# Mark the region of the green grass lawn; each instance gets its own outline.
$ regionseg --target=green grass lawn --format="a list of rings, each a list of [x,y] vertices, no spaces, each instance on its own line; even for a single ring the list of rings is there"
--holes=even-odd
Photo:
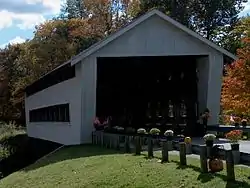
[[[0,181],[0,187],[3,188],[62,188],[92,188],[96,187],[101,188],[149,188],[162,188],[166,187],[171,188],[216,188],[233,187],[237,188],[244,187],[250,187],[250,180],[247,178],[250,174],[250,169],[241,167],[236,167],[236,174],[237,182],[233,183],[227,183],[225,169],[223,172],[216,174],[201,174],[199,170],[199,160],[192,158],[188,158],[188,166],[184,168],[178,165],[179,157],[174,155],[170,156],[171,162],[163,164],[159,163],[157,158],[148,160],[145,155],[135,156],[132,154],[128,154],[116,153],[116,151],[90,146],[75,146],[66,148],[65,148],[52,155],[41,160],[37,163],[32,165],[25,169],[15,173],[7,177]],[[156,155],[160,156],[160,152]]]

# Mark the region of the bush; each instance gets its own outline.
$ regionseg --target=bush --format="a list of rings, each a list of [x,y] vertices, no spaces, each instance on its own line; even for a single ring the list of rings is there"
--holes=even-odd
[[[0,142],[6,139],[10,136],[21,134],[26,134],[26,133],[25,129],[15,124],[15,122],[9,122],[8,124],[3,122],[0,122]]]
[[[45,155],[52,151],[61,146],[61,144],[54,143],[52,142],[28,137],[24,129],[19,127],[14,123],[12,122],[8,124],[0,122],[0,146],[1,144],[0,151],[0,179],[18,170],[27,166],[28,165],[33,163],[40,158]]]
[[[155,135],[159,135],[160,134],[160,130],[156,128],[152,128],[150,131],[150,134]]]
[[[0,122],[0,166],[1,166],[0,170],[0,174],[5,175],[10,173],[13,169],[16,170],[15,166],[22,166],[22,158],[23,154],[27,152],[28,144],[29,139],[24,129],[16,125],[15,122],[3,123],[5,122]],[[9,163],[11,161],[15,161],[16,164],[13,164],[13,162]]]
[[[0,122],[0,146],[1,144],[0,151],[0,159],[6,158],[10,155],[16,152],[17,150],[22,148],[23,143],[26,143],[28,138],[23,128],[18,127],[15,123],[15,122],[6,123]]]
[[[4,147],[0,147],[0,161],[5,158],[7,158],[10,154],[9,150],[8,149]]]

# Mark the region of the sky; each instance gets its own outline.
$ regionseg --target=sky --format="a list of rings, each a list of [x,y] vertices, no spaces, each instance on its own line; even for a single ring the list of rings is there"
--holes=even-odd
[[[63,2],[63,0],[0,0],[0,48],[4,47],[10,43],[12,44],[21,43],[28,39],[32,39],[34,29],[36,25],[42,23],[46,20],[51,18],[56,15],[60,12],[61,5]],[[250,15],[250,0],[248,0],[248,3],[246,3],[245,8],[240,15],[245,15],[249,13]]]

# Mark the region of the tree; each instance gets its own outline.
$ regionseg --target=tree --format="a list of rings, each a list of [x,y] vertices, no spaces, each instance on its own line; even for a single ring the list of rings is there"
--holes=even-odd
[[[18,118],[22,110],[13,103],[13,97],[12,93],[15,89],[14,82],[20,77],[22,69],[19,64],[18,61],[19,56],[22,50],[22,48],[23,44],[18,44],[16,45],[8,45],[4,50],[3,48],[0,52],[0,64],[1,70],[0,91],[1,95],[0,102],[0,119],[3,120],[9,120]]]
[[[92,27],[93,31],[102,37],[109,35],[130,21],[129,16],[129,9],[131,2],[130,0],[86,0],[84,1],[84,5],[86,8],[87,12],[89,12],[89,20]]]
[[[229,30],[224,30],[224,35],[227,35],[228,32],[233,29],[233,27],[236,24],[238,20],[238,15],[243,9],[244,8],[243,3],[247,2],[247,0],[219,0],[221,1],[215,0],[195,0],[194,4],[193,5],[193,21],[196,28],[197,33],[198,32],[206,38],[213,41],[218,41],[217,36],[220,29],[226,26],[232,26],[232,27],[228,27],[226,28]]]
[[[144,13],[153,8],[157,8],[167,14],[174,19],[179,22],[190,28],[204,37],[228,49],[233,52],[235,52],[235,44],[226,39],[230,34],[239,20],[238,14],[243,10],[243,3],[247,2],[247,0],[183,0],[136,0],[140,2],[138,11],[137,15],[140,15]]]
[[[82,19],[88,17],[88,13],[87,13],[85,8],[84,5],[83,0],[67,0],[63,6],[62,8],[60,17],[66,19],[64,18],[70,19],[74,18],[78,18]]]
[[[222,92],[222,102],[223,110],[227,113],[232,112],[238,115],[245,115],[250,116],[250,37],[247,37],[242,40],[243,47],[242,48],[238,50],[238,55],[239,59],[232,64],[227,66],[226,71],[227,69],[227,74],[224,79],[223,87]]]
[[[190,19],[192,15],[193,0],[140,0],[139,7],[140,7],[139,10],[138,15],[144,14],[146,12],[153,8],[156,8],[161,11],[167,14],[174,19],[179,22],[187,26],[187,27],[191,27],[190,22],[191,24]]]

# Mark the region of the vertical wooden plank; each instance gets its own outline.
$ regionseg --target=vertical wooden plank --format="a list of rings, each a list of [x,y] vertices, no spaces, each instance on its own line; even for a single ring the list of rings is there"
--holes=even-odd
[[[109,146],[109,133],[105,133],[105,147],[108,148]]]
[[[136,155],[140,155],[141,153],[141,140],[140,136],[136,136],[135,139],[135,153]]]
[[[113,147],[113,134],[111,134],[113,133],[109,134],[109,148],[112,149]]]
[[[109,148],[112,149],[112,138],[113,134],[109,134]]]
[[[95,130],[94,135],[94,144],[97,145],[97,132]]]
[[[234,162],[232,150],[226,150],[226,162],[227,176],[227,180],[230,181],[235,181],[235,177],[234,166]]]
[[[186,144],[182,142],[180,144],[180,153],[179,151],[180,159],[180,164],[183,165],[187,165],[186,154]]]
[[[116,149],[119,150],[120,150],[120,135],[116,135]]]
[[[94,144],[94,131],[92,131],[92,144]]]
[[[104,143],[103,142],[104,137],[103,139],[103,131],[100,131],[100,144],[103,148]]]
[[[153,152],[153,141],[152,137],[149,136],[148,139],[148,158],[153,158],[154,157]]]
[[[130,153],[131,149],[130,148],[130,137],[129,136],[125,136],[125,151],[126,153]]]
[[[99,131],[99,141],[98,145],[101,146],[102,144],[102,131]]]
[[[203,173],[207,173],[208,171],[207,156],[207,149],[206,145],[201,145],[200,148],[200,158],[201,172]]]
[[[96,145],[100,146],[99,145],[100,141],[100,131],[96,131]]]
[[[161,160],[162,163],[167,162],[169,162],[168,148],[168,144],[167,141],[164,140],[163,142],[162,151],[162,162]]]

